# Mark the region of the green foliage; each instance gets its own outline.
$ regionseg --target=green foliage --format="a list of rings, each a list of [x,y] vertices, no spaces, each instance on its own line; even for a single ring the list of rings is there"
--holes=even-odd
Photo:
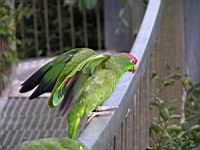
[[[58,5],[56,0],[48,0],[47,6],[48,10],[47,14],[48,20],[49,42],[50,49],[47,48],[46,28],[45,25],[46,20],[45,19],[45,0],[39,1],[36,2],[37,29],[38,33],[38,45],[39,49],[37,50],[35,47],[35,41],[34,39],[36,31],[34,28],[34,13],[32,5],[32,0],[26,0],[23,4],[27,11],[25,16],[23,18],[22,22],[17,26],[17,30],[16,32],[17,36],[21,41],[21,45],[17,45],[18,54],[19,58],[35,57],[40,56],[53,56],[59,53],[63,53],[63,50],[61,50],[60,43],[59,29],[63,30],[62,31],[63,39],[63,48],[70,49],[74,48],[72,44],[72,38],[74,37],[75,43],[75,47],[84,47],[85,43],[83,23],[83,9],[87,15],[86,24],[87,28],[88,38],[89,47],[93,49],[98,49],[97,41],[98,37],[96,33],[97,31],[96,15],[96,11],[100,11],[100,22],[101,32],[103,33],[103,13],[101,13],[103,9],[103,1],[99,0],[61,0],[60,2],[61,6],[60,10],[61,14],[61,22],[58,19]],[[20,5],[21,1],[16,1],[16,6]],[[102,46],[105,41],[101,40]],[[88,8],[83,8],[86,4]],[[62,27],[59,27],[59,23],[61,23]],[[73,25],[74,33],[72,33],[73,29],[71,28]],[[102,33],[101,36],[103,40],[103,34]],[[71,17],[73,13],[73,18]],[[72,9],[69,7],[72,6]]]
[[[185,115],[188,117],[192,115],[196,115],[200,114],[196,111],[195,107],[198,106],[199,101],[198,99],[200,95],[200,83],[194,84],[193,85],[192,80],[190,76],[185,76],[183,81],[182,82],[183,87],[186,93],[187,93],[186,97],[185,106]],[[191,108],[193,109],[190,109]]]
[[[78,6],[78,7],[81,11],[84,10],[89,10],[97,8],[100,3],[100,0],[64,0],[64,5],[70,5],[74,6],[74,5]]]
[[[74,140],[67,138],[45,138],[47,139],[42,139],[31,141],[26,141],[21,144],[19,148],[19,150],[88,150],[87,148],[80,143]]]
[[[194,104],[196,105],[198,101],[197,97],[198,98],[200,90],[200,83],[196,84],[193,84],[190,76],[181,76],[175,73],[178,68],[175,70],[171,69],[168,65],[169,74],[163,80],[154,72],[151,77],[152,82],[156,80],[161,83],[161,88],[157,90],[154,94],[151,99],[150,106],[151,111],[157,112],[158,116],[153,118],[151,121],[149,129],[150,133],[150,146],[146,149],[151,150],[196,150],[200,149],[200,116],[197,111],[196,113],[194,108]],[[165,91],[166,87],[174,85],[179,82],[181,82],[186,93],[185,100],[184,104],[185,112],[182,112],[187,116],[184,118],[182,118],[181,115],[174,113],[179,110],[170,104],[174,104],[179,99],[172,99],[170,100],[162,97],[160,93]]]
[[[2,77],[3,83],[6,83],[8,80],[8,66],[11,64],[15,64],[19,62],[16,51],[13,47],[13,42],[21,43],[20,42],[20,41],[16,39],[15,29],[16,25],[16,23],[18,23],[20,19],[25,13],[25,8],[24,10],[20,4],[17,8],[14,8],[13,6],[13,2],[12,4],[11,0],[1,0],[0,3],[0,37],[4,44],[1,45],[3,50],[0,56],[0,76]]]

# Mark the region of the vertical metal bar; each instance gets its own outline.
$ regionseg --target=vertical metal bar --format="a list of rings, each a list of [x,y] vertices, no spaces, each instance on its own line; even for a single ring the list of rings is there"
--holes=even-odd
[[[59,34],[59,39],[60,49],[64,50],[63,49],[63,33],[62,28],[63,30],[62,23],[61,9],[61,1],[59,0],[57,0],[57,4],[58,18]]]
[[[37,12],[36,7],[36,0],[32,0],[32,5],[33,13],[33,17],[34,21],[33,19],[34,25],[34,41],[35,53],[38,57],[39,53],[37,52],[39,52],[39,48],[38,37],[38,25],[37,18],[37,14],[36,10]]]
[[[97,37],[98,49],[101,49],[102,47],[101,40],[102,42],[101,37],[101,23],[100,14],[100,10],[97,10],[96,13],[96,17],[97,31]]]
[[[71,6],[69,6],[70,20],[70,25],[71,39],[71,45],[73,49],[76,45],[75,42],[75,31],[74,18],[73,7]]]
[[[48,12],[48,0],[44,0],[44,13],[45,25],[45,29],[46,43],[47,53],[49,56],[50,52],[50,47],[49,32],[49,27]]]
[[[85,47],[88,47],[88,40],[87,27],[87,15],[85,9],[83,11],[83,22],[84,36],[84,41]]]

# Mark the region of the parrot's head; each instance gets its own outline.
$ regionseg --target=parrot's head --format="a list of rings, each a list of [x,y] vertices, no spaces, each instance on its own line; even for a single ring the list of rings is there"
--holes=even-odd
[[[128,61],[127,66],[129,66],[129,71],[133,73],[135,72],[135,66],[137,62],[137,58],[131,54],[127,53],[124,53],[124,54],[126,57]]]

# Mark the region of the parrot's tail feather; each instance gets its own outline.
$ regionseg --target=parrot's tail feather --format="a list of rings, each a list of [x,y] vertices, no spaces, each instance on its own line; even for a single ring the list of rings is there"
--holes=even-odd
[[[47,68],[42,68],[40,69],[36,72],[23,83],[21,84],[22,86],[20,90],[20,93],[28,92],[29,91],[36,87],[40,82],[45,74],[50,68],[51,70],[51,67]]]
[[[61,103],[60,106],[58,114],[61,116],[64,116],[72,105],[73,105],[73,101],[74,101],[73,97],[73,93],[71,92],[73,88],[75,83],[78,79],[80,77],[80,73],[78,73],[70,79],[66,85],[65,83],[65,86],[63,90],[65,92],[64,94],[64,98]]]
[[[54,80],[54,81],[49,83],[45,83],[45,81],[41,81],[39,85],[32,94],[29,98],[29,99],[33,99],[37,97],[46,92],[52,92],[52,90],[56,82],[56,80]]]
[[[69,109],[71,105],[72,107],[73,97],[71,93],[70,95],[69,95],[67,100],[66,101],[64,97],[64,99],[61,103],[61,104],[58,111],[58,115],[63,117],[67,112]]]
[[[77,135],[78,137],[85,128],[87,124],[88,118],[88,116],[83,116],[80,121],[79,127],[78,128]]]

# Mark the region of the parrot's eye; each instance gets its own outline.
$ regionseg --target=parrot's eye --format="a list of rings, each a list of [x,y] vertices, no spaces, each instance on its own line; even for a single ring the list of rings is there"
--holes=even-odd
[[[135,64],[137,63],[137,58],[131,54],[129,54],[129,59],[131,59],[132,63]]]
[[[137,63],[137,60],[134,56],[134,59],[132,59],[132,63],[135,64]]]
[[[137,58],[131,54],[127,53],[124,53],[126,56],[131,62],[131,63],[136,64],[137,62]]]

